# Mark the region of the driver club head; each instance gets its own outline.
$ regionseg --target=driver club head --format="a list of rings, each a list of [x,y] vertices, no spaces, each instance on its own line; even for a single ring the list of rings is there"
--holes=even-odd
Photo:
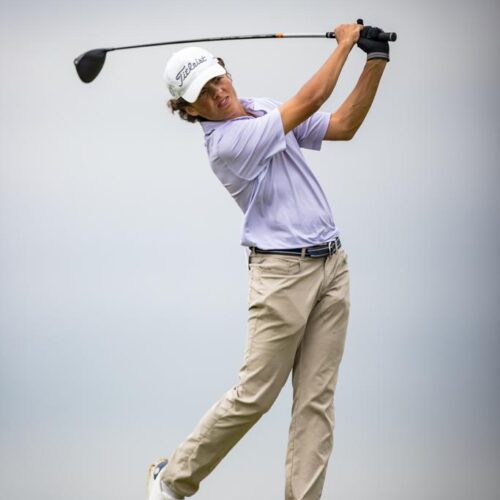
[[[95,49],[84,53],[77,57],[74,61],[75,67],[79,77],[84,83],[90,83],[98,76],[105,62],[106,54],[109,49]]]

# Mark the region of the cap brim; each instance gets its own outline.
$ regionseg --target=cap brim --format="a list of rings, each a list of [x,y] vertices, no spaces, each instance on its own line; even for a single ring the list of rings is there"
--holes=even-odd
[[[210,80],[215,77],[224,75],[227,71],[218,63],[211,66],[205,70],[190,84],[188,89],[181,97],[188,102],[192,103],[196,101],[204,85]]]

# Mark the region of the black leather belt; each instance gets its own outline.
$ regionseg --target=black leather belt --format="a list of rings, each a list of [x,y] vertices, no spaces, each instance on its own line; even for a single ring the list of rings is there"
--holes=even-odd
[[[314,258],[329,256],[336,253],[341,247],[341,242],[338,236],[335,240],[319,245],[304,248],[282,249],[276,249],[264,250],[257,247],[251,247],[252,251],[258,254],[268,254],[289,255],[306,256]]]

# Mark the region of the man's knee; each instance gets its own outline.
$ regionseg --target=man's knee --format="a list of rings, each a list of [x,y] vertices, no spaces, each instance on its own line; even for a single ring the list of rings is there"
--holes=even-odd
[[[254,417],[257,419],[270,410],[277,398],[284,384],[280,382],[271,384],[267,383],[257,388],[253,388],[243,382],[232,389],[228,395],[233,404],[234,409],[239,413]]]

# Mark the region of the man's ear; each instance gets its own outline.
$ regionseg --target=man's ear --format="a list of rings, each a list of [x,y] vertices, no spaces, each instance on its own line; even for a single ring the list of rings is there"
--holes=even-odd
[[[199,114],[196,109],[192,106],[186,106],[185,109],[186,113],[191,116],[195,117],[199,116]]]

